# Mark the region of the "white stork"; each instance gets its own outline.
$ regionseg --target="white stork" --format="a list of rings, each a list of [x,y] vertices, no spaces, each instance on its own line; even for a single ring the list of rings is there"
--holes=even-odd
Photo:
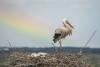
[[[63,41],[66,37],[67,36],[73,35],[72,34],[72,32],[74,28],[69,22],[68,20],[64,19],[63,20],[63,26],[56,29],[53,37],[53,41],[54,43],[59,42],[60,46],[60,52],[62,49],[62,39]]]

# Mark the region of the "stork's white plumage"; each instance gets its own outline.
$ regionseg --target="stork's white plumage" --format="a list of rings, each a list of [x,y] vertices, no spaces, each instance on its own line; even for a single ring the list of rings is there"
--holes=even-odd
[[[74,28],[69,22],[68,20],[64,19],[63,22],[63,26],[56,29],[55,32],[53,39],[53,42],[56,43],[56,42],[61,40],[62,39],[66,38],[66,36],[70,35],[68,36],[72,35],[72,32]]]
[[[54,43],[59,42],[60,46],[60,54],[62,51],[62,40],[66,38],[66,36],[68,36],[72,35],[72,32],[74,28],[69,22],[68,20],[64,19],[63,20],[63,26],[56,29],[55,32],[54,36],[53,37],[53,41]]]

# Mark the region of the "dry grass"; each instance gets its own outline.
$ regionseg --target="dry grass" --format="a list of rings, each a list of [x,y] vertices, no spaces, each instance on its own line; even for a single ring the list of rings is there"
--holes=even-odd
[[[66,54],[68,55],[60,54],[62,55],[56,54],[49,54],[44,57],[40,56],[36,57],[31,57],[30,54],[24,53],[12,53],[9,58],[8,63],[9,61],[8,67],[93,67],[93,66],[87,63],[87,58],[85,56],[77,54]]]

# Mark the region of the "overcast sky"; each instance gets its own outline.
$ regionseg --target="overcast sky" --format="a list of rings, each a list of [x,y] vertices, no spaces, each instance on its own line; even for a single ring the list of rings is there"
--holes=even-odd
[[[30,47],[47,47],[52,46],[51,44],[53,35],[55,28],[56,28],[62,25],[62,19],[65,18],[69,20],[71,24],[75,27],[75,29],[72,36],[66,38],[64,41],[63,45],[65,46],[82,47],[83,47],[86,42],[95,30],[97,30],[96,34],[95,35],[91,41],[88,45],[90,47],[100,47],[100,11],[100,0],[0,0],[0,46],[9,46],[7,39],[8,40],[11,42],[12,46],[23,47],[21,46]],[[36,28],[39,27],[39,28],[35,30],[40,30],[38,31],[39,32],[35,31],[36,35],[31,30],[30,34],[32,32],[31,36],[29,33],[30,32],[24,32],[22,28],[18,28],[19,26],[15,22],[21,23],[23,27],[25,25],[24,22],[24,21],[28,23],[32,23],[34,27],[32,28]],[[34,19],[39,22],[32,22],[35,20],[32,19]],[[29,28],[27,26],[29,25],[26,25],[25,29]],[[19,19],[23,22],[18,22],[19,20]],[[11,20],[14,20],[12,23]],[[27,20],[29,21],[26,21]],[[41,32],[42,31],[44,32]]]

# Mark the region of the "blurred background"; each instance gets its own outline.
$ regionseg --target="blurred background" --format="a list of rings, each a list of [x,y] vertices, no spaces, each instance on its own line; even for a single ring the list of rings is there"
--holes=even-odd
[[[52,38],[54,34],[54,30],[58,27],[62,25],[62,19],[65,18],[69,20],[71,24],[75,27],[75,29],[72,36],[66,38],[64,41],[63,45],[69,47],[83,47],[86,42],[92,34],[94,30],[97,30],[97,32],[90,43],[89,42],[88,47],[95,47],[100,48],[100,27],[100,0],[0,0],[0,47],[5,47],[3,46],[9,47],[8,40],[12,45],[12,47],[51,47]]]
[[[72,36],[66,38],[63,43],[63,49],[65,53],[66,54],[71,53],[69,54],[74,53],[76,54],[82,51],[79,49],[83,49],[82,50],[85,56],[89,58],[88,61],[88,62],[96,67],[100,67],[100,25],[100,0],[0,0],[0,67],[8,67],[7,64],[8,59],[11,53],[15,52],[19,52],[25,53],[30,52],[28,53],[39,52],[54,53],[55,51],[52,44],[51,44],[53,37],[55,29],[61,26],[62,26],[62,19],[65,18],[75,27],[74,31]],[[96,31],[95,35],[92,34]],[[56,44],[54,45],[58,46],[60,45]],[[90,36],[92,35],[94,36],[92,37]],[[85,47],[86,48],[83,48],[81,47]],[[86,43],[86,46],[85,45]]]

